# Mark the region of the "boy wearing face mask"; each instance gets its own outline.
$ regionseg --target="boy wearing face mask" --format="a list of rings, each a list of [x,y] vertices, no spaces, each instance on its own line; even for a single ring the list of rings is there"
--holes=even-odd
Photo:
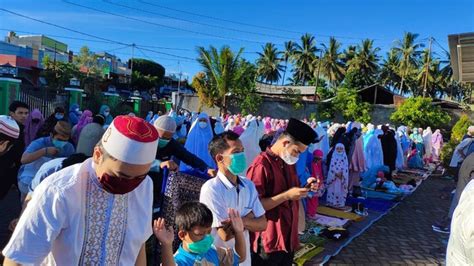
[[[319,186],[316,178],[310,177],[307,181],[308,186],[299,182],[295,167],[299,155],[305,151],[309,145],[317,140],[317,134],[310,126],[298,120],[291,118],[289,122],[287,128],[278,138],[275,143],[255,159],[247,172],[247,176],[254,182],[262,204],[266,212],[268,223],[265,232],[251,233],[252,257],[252,265],[292,265],[295,250],[299,247],[298,226],[299,200],[306,197],[310,190],[317,191]]]
[[[243,146],[237,134],[231,131],[227,131],[213,138],[209,144],[209,150],[218,167],[218,172],[216,177],[207,181],[201,188],[200,201],[210,208],[213,214],[212,233],[216,247],[231,248],[235,248],[234,234],[229,226],[228,215],[228,209],[231,208],[236,210],[241,214],[245,230],[244,233],[246,245],[246,259],[240,265],[251,265],[249,232],[259,232],[265,230],[267,223],[265,216],[265,211],[258,197],[257,191],[253,182],[245,177],[240,175],[246,168],[246,160]]]
[[[50,136],[37,139],[32,142],[26,149],[22,156],[21,161],[22,165],[19,171],[18,178],[18,185],[23,199],[28,192],[28,188],[32,179],[41,166],[46,162],[57,157],[67,157],[74,153],[75,150],[72,144],[68,142],[71,134],[71,128],[70,124],[64,121],[58,121],[50,135]]]
[[[231,209],[228,210],[228,216],[229,224],[235,233],[235,250],[230,248],[226,249],[213,246],[214,237],[210,234],[213,221],[213,214],[204,204],[197,202],[187,202],[182,205],[176,213],[175,223],[178,230],[178,236],[182,243],[179,248],[173,256],[172,246],[174,235],[171,227],[166,229],[163,217],[154,221],[153,231],[162,246],[162,266],[175,265],[181,266],[196,265],[228,266],[233,265],[238,265],[241,261],[245,260],[245,240],[243,234],[243,223],[237,210]]]

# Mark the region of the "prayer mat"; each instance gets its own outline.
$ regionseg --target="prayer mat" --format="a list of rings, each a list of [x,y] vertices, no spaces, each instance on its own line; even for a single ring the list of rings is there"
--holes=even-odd
[[[304,247],[299,250],[295,253],[294,259],[294,263],[299,266],[303,266],[304,264],[315,256],[321,253],[325,249],[321,246],[316,246],[312,244],[305,244]]]
[[[365,218],[362,216],[360,216],[354,213],[348,212],[346,212],[328,207],[324,206],[318,206],[317,211],[317,213],[324,215],[329,216],[346,219],[356,221],[361,221]]]
[[[369,213],[372,211],[385,212],[389,210],[397,204],[393,201],[384,199],[368,198],[364,199],[358,198],[348,197],[346,201],[346,204],[353,205],[351,204],[358,203],[363,203],[365,208],[367,208]]]
[[[308,218],[308,219],[312,220],[321,225],[329,227],[343,227],[347,224],[349,220],[348,219],[344,219],[333,217],[323,215],[319,214],[316,214],[314,218]]]

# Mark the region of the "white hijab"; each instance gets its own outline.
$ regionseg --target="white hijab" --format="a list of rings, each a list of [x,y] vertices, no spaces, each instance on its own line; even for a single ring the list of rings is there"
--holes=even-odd
[[[246,130],[242,134],[239,138],[243,144],[246,160],[247,166],[245,170],[245,174],[250,165],[251,165],[254,159],[260,154],[261,150],[259,144],[260,139],[264,136],[264,126],[262,122],[255,119],[253,119],[248,122]]]

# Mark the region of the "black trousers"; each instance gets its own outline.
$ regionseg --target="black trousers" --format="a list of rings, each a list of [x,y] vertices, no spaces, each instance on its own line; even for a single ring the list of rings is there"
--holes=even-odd
[[[294,252],[288,252],[282,251],[267,253],[265,253],[262,243],[261,238],[259,241],[257,253],[251,252],[252,266],[293,266]]]

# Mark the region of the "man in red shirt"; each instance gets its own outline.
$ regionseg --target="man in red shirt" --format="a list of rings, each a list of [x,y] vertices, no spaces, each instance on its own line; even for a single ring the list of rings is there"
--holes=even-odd
[[[310,189],[316,191],[319,186],[316,179],[311,176],[307,181],[312,185],[308,188],[304,188],[305,184],[300,185],[296,171],[295,166],[300,154],[304,152],[310,144],[316,142],[317,134],[310,126],[298,120],[291,118],[286,130],[282,133],[274,144],[256,158],[248,169],[247,176],[254,182],[262,204],[265,210],[268,223],[266,231],[251,233],[252,257],[252,265],[292,265],[294,253],[299,245],[298,232],[298,220],[299,200],[307,196]]]

